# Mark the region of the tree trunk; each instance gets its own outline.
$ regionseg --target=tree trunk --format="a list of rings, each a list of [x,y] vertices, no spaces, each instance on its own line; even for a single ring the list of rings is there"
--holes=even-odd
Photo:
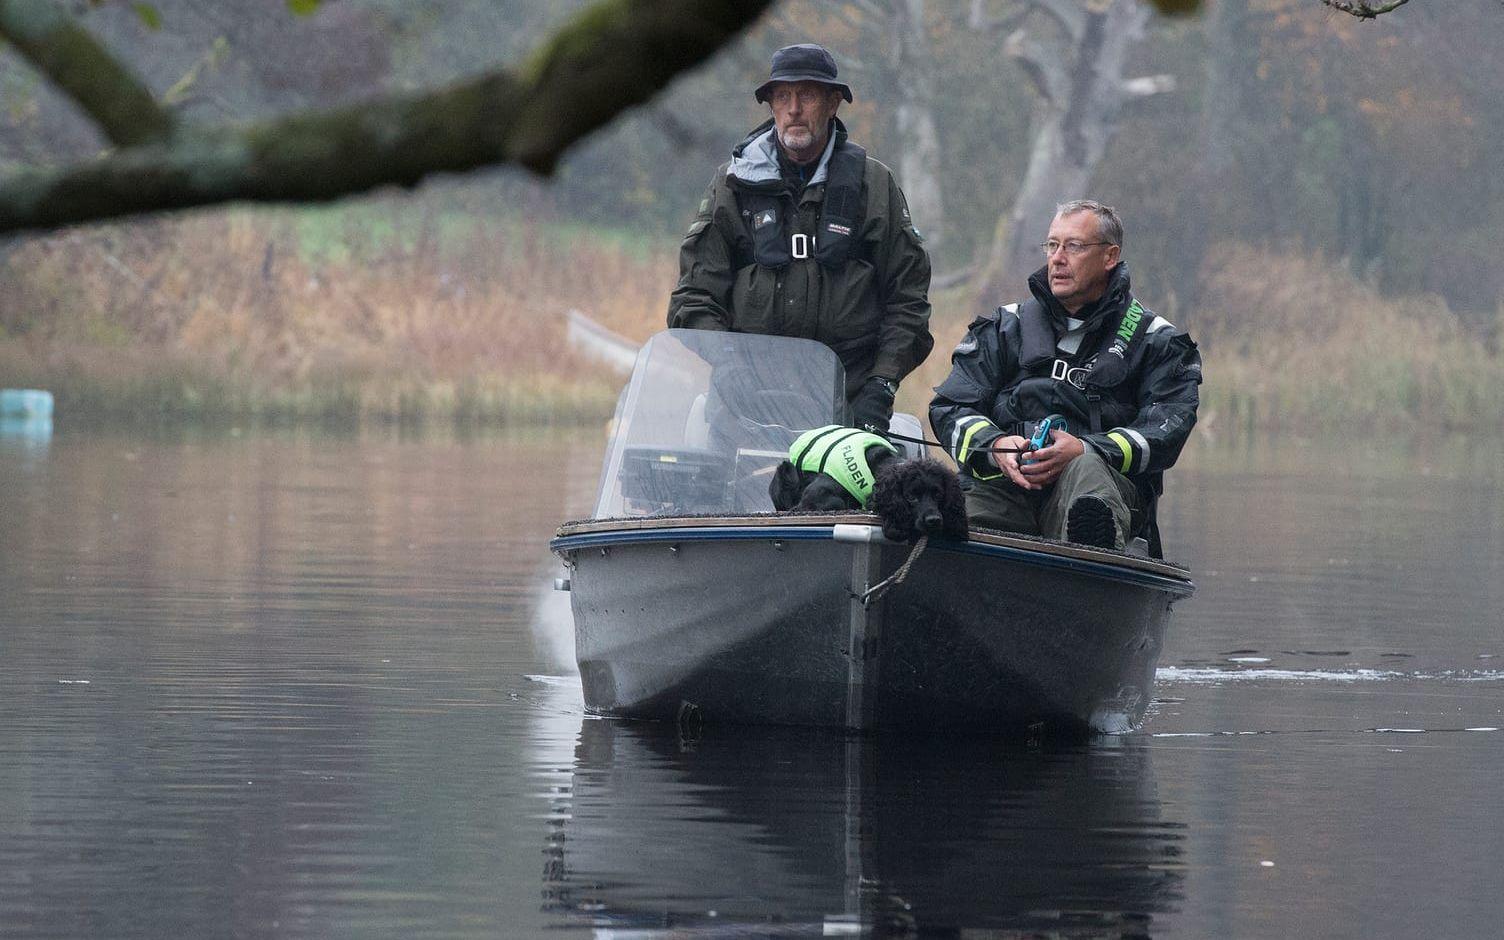
[[[940,180],[940,145],[933,110],[935,58],[930,54],[924,21],[924,0],[891,0],[889,21],[893,54],[900,96],[896,111],[896,122],[899,144],[898,177],[916,225],[925,236],[933,253],[943,243],[946,227]]]
[[[1197,159],[1193,170],[1195,183],[1186,194],[1181,214],[1183,236],[1175,256],[1176,267],[1188,275],[1183,282],[1183,300],[1190,309],[1200,309],[1207,273],[1203,269],[1217,223],[1223,236],[1235,215],[1226,204],[1227,194],[1244,190],[1233,181],[1238,169],[1237,157],[1244,121],[1242,88],[1253,76],[1250,49],[1257,46],[1248,34],[1248,0],[1214,0],[1204,24],[1207,45]]]
[[[1242,113],[1242,84],[1253,72],[1247,61],[1249,45],[1246,29],[1248,14],[1248,0],[1214,0],[1205,22],[1207,50],[1200,133],[1202,170],[1209,178],[1215,178],[1229,168],[1234,161],[1237,131]]]
[[[1037,246],[1043,240],[1057,203],[1090,196],[1087,188],[1117,128],[1125,104],[1131,99],[1168,90],[1173,84],[1168,76],[1127,80],[1122,77],[1129,49],[1142,37],[1151,9],[1137,0],[1113,0],[1105,6],[1060,0],[1044,5],[1061,22],[1064,41],[1038,43],[1023,29],[1014,32],[1005,43],[1006,52],[1022,63],[1041,95],[1035,132],[1023,183],[1011,209],[999,221],[988,257],[978,278],[975,306],[980,313],[1025,296],[1027,276],[1043,264]]]

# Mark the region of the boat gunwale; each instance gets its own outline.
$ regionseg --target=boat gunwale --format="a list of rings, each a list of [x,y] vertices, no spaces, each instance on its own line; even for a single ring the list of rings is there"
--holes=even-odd
[[[869,514],[848,513],[787,516],[694,516],[583,520],[562,524],[549,548],[557,554],[592,547],[637,543],[646,544],[678,541],[785,538],[818,540],[835,538],[835,525],[882,526],[879,517]],[[934,540],[929,546],[942,551],[1009,558],[1029,564],[1070,569],[1102,577],[1146,585],[1188,597],[1196,589],[1187,569],[1175,563],[1061,542],[972,530],[967,540]],[[877,543],[901,547],[878,536]]]

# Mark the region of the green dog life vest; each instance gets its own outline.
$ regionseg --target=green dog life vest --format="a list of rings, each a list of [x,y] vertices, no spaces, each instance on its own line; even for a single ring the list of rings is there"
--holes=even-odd
[[[869,505],[873,489],[874,475],[865,458],[865,450],[872,446],[881,446],[896,454],[898,450],[892,443],[874,433],[837,425],[830,425],[808,431],[795,440],[789,451],[789,460],[799,470],[818,473],[823,472],[833,478],[866,509]]]

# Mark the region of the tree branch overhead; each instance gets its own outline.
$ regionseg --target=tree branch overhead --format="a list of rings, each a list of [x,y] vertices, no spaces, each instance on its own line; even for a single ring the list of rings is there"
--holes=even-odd
[[[23,40],[41,51],[26,56],[89,114],[122,149],[93,161],[51,170],[32,169],[0,179],[0,232],[52,227],[143,212],[185,208],[227,201],[329,200],[390,184],[411,186],[433,173],[462,171],[508,162],[548,175],[569,147],[626,110],[650,99],[678,75],[705,60],[763,13],[771,0],[602,0],[562,28],[515,72],[498,69],[434,92],[391,96],[337,110],[289,115],[246,126],[176,126],[130,73],[90,72],[109,55],[51,0],[0,0],[0,35],[22,48]],[[130,90],[129,107],[114,108],[98,90]],[[50,27],[39,35],[36,24],[51,17]]]
[[[0,0],[0,34],[33,66],[77,104],[114,144],[128,146],[165,138],[173,130],[173,120],[141,82],[53,0]]]

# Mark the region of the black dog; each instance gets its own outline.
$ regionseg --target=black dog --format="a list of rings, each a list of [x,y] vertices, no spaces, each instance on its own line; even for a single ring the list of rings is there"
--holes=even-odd
[[[964,540],[969,532],[964,496],[954,471],[938,461],[922,458],[890,461],[877,471],[873,495],[873,510],[881,518],[885,537],[895,541],[914,541],[921,535],[943,535]]]
[[[870,507],[882,520],[884,536],[893,541],[911,542],[921,535],[945,535],[963,540],[968,533],[964,499],[954,472],[939,462],[926,459],[902,459],[886,448],[875,445],[866,448],[865,457],[875,477]],[[801,470],[785,459],[776,469],[769,491],[777,511],[821,512],[848,511],[864,508],[841,484],[827,474]]]

